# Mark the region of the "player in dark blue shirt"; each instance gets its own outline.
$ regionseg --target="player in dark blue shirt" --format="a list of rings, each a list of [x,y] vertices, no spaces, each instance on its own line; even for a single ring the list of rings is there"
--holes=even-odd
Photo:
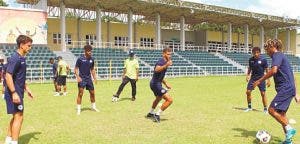
[[[23,119],[23,115],[24,105],[23,106],[24,90],[28,91],[27,92],[29,97],[33,98],[31,92],[26,85],[25,81],[26,79],[26,66],[25,55],[28,54],[31,48],[32,44],[32,39],[29,37],[24,35],[20,35],[17,39],[17,47],[18,47],[17,51],[12,54],[8,62],[8,63],[5,76],[6,83],[7,85],[5,93],[5,97],[7,108],[7,113],[13,115],[13,117],[10,122],[9,124],[7,137],[6,138],[5,143],[17,143],[22,124]]]
[[[270,71],[261,78],[254,83],[253,88],[257,86],[265,80],[273,76],[275,85],[275,87],[277,94],[272,101],[269,107],[269,114],[277,120],[282,126],[284,130],[286,138],[284,142],[282,143],[287,144],[291,144],[292,142],[292,137],[296,134],[296,130],[289,125],[288,120],[286,116],[286,113],[288,109],[293,98],[295,97],[296,103],[297,101],[296,92],[295,81],[292,69],[290,64],[286,56],[281,52],[282,48],[282,43],[280,40],[274,39],[273,40],[269,39],[270,40],[267,40],[264,46],[266,52],[272,59],[272,67]]]
[[[58,77],[57,72],[57,65],[58,67],[57,62],[55,62],[54,58],[50,58],[49,61],[49,62],[52,66],[52,73],[53,75],[52,79],[53,77],[53,82],[56,94],[55,94],[56,96],[58,92],[57,81],[57,75]]]
[[[95,70],[94,65],[94,58],[92,58],[92,47],[89,45],[85,45],[84,48],[84,55],[78,58],[76,62],[75,69],[75,75],[78,83],[78,87],[79,91],[78,90],[77,105],[77,115],[80,115],[81,111],[81,103],[84,89],[85,87],[88,91],[89,89],[91,103],[92,105],[92,110],[96,111],[96,112],[100,111],[96,108],[95,99],[95,94],[94,87],[91,75],[92,75],[95,83],[96,83],[97,79]]]
[[[249,59],[249,65],[247,73],[246,80],[248,83],[246,92],[247,98],[248,108],[244,111],[247,112],[252,110],[251,101],[251,93],[253,89],[253,83],[257,80],[261,78],[264,74],[265,71],[268,72],[268,65],[267,60],[260,55],[261,51],[259,47],[254,47],[252,50],[252,54],[254,56]],[[264,112],[267,113],[267,101],[265,93],[266,89],[266,85],[265,81],[258,86],[260,91],[264,108]],[[270,81],[268,78],[267,83],[268,88],[270,85]]]
[[[167,90],[168,89],[171,89],[171,87],[164,79],[167,68],[172,65],[171,55],[172,53],[172,49],[170,48],[164,48],[163,51],[162,56],[155,65],[154,70],[153,76],[150,82],[150,87],[156,97],[156,98],[153,102],[152,107],[150,111],[147,115],[148,118],[155,118],[153,119],[157,122],[160,122],[160,114],[172,104],[173,100],[169,94],[168,95]],[[164,99],[165,101],[160,108],[156,113],[154,111],[161,99]],[[162,83],[165,85],[167,89],[162,87]]]

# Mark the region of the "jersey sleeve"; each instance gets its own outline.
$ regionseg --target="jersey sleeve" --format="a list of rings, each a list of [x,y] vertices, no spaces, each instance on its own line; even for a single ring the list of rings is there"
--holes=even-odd
[[[268,68],[268,64],[267,59],[264,59],[264,67],[265,69]]]
[[[139,69],[137,68],[139,68],[139,63],[137,59],[136,61],[135,68]]]
[[[274,66],[278,66],[278,67],[282,64],[283,58],[282,54],[281,56],[280,53],[276,52],[278,53],[274,53],[272,57],[272,68]]]
[[[93,58],[92,61],[91,68],[89,69],[93,70],[94,69],[95,61]]]
[[[124,62],[124,68],[123,66],[124,69],[127,68],[127,59],[125,59]]]
[[[7,73],[14,74],[20,65],[20,61],[15,59],[10,59],[8,65],[7,63],[7,67],[6,71]]]
[[[80,59],[78,58],[76,62],[75,67],[78,67],[79,69],[80,65]]]
[[[160,59],[156,64],[157,66],[161,66],[165,65],[165,63],[163,59]]]

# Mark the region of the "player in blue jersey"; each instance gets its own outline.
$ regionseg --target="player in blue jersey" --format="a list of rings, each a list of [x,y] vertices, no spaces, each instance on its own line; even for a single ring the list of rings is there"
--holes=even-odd
[[[247,98],[248,108],[244,111],[247,112],[252,110],[251,101],[251,93],[253,89],[253,83],[257,80],[261,78],[264,74],[265,71],[268,72],[268,65],[267,60],[260,55],[261,51],[259,47],[254,47],[252,50],[252,54],[254,56],[249,59],[249,65],[247,73],[246,80],[248,83],[246,92]],[[265,92],[266,90],[266,84],[264,80],[259,86],[258,85],[260,91],[264,108],[264,112],[267,113],[267,101]],[[267,83],[268,88],[270,85],[270,81],[268,78]]]
[[[5,143],[16,144],[18,143],[18,139],[22,124],[23,119],[24,103],[23,105],[24,91],[26,90],[28,94],[29,97],[33,98],[31,92],[26,85],[25,80],[26,82],[26,62],[25,55],[28,54],[31,48],[32,44],[32,39],[29,37],[24,35],[20,35],[17,39],[17,47],[18,47],[17,51],[12,54],[8,62],[8,63],[5,76],[6,83],[7,85],[5,93],[5,97],[7,108],[7,113],[13,115],[13,117],[10,122],[8,128],[8,133],[6,138]]]
[[[92,75],[95,83],[97,80],[96,74],[94,66],[94,59],[92,56],[92,47],[89,45],[85,45],[84,48],[84,55],[81,56],[77,59],[75,67],[75,74],[78,84],[78,88],[77,107],[77,114],[80,115],[81,111],[81,103],[84,89],[85,87],[88,91],[89,89],[91,103],[92,105],[91,109],[97,112],[100,111],[96,108],[95,99],[95,94],[94,87],[91,75]]]
[[[292,69],[290,64],[286,56],[281,52],[282,48],[282,43],[280,40],[274,39],[272,40],[270,39],[265,42],[264,48],[266,52],[272,59],[272,66],[270,71],[261,78],[254,83],[253,86],[254,88],[260,84],[265,80],[273,76],[275,85],[275,88],[277,93],[270,105],[268,110],[269,114],[277,120],[282,126],[285,133],[285,139],[284,144],[291,144],[292,142],[292,138],[296,133],[296,129],[292,128],[290,124],[289,126],[288,120],[286,116],[286,113],[288,109],[293,98],[295,97],[296,103],[297,101],[296,92],[295,81]]]
[[[55,62],[54,58],[50,58],[49,61],[49,62],[52,66],[52,71],[53,77],[52,75],[53,81],[53,82],[55,90],[55,95],[58,95],[57,78],[58,74],[57,73],[57,69],[58,65],[57,62]]]
[[[160,122],[160,114],[172,104],[173,100],[169,94],[167,92],[167,90],[172,88],[171,87],[164,79],[166,71],[167,73],[167,68],[172,65],[171,54],[172,56],[172,49],[170,48],[165,48],[163,49],[162,58],[159,59],[155,65],[154,70],[153,76],[150,82],[150,87],[156,97],[156,98],[153,102],[152,107],[150,111],[147,115],[148,118],[155,118],[153,119],[157,122]],[[156,113],[154,111],[161,99],[164,99],[165,101]],[[166,87],[166,89],[162,87],[162,85],[163,83]]]

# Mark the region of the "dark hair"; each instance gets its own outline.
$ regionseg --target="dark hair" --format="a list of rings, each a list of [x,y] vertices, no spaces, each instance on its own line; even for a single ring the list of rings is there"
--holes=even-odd
[[[265,50],[266,48],[275,47],[277,50],[282,51],[282,47],[283,48],[281,40],[277,39],[269,39],[265,42],[264,46]]]
[[[170,47],[166,47],[163,49],[163,53],[170,52],[172,52],[172,49]]]
[[[259,47],[255,47],[252,49],[252,53],[253,53],[257,51],[261,52],[261,49]]]
[[[54,59],[54,58],[50,58],[49,61],[55,60]]]
[[[16,40],[18,48],[20,47],[20,44],[25,44],[29,42],[31,42],[32,44],[33,40],[31,38],[25,35],[19,35]]]
[[[84,46],[84,49],[85,51],[92,50],[92,46],[87,44],[87,45]]]

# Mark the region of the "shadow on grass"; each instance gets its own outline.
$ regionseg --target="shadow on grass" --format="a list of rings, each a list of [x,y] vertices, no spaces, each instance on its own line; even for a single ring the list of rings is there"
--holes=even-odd
[[[235,135],[235,137],[241,137],[250,138],[248,137],[253,138],[253,142],[251,143],[256,144],[259,142],[256,140],[256,135],[257,131],[251,131],[241,128],[233,128],[234,131],[240,132],[240,135]],[[281,142],[281,139],[279,137],[273,136],[271,134],[271,139],[270,144],[276,143],[277,144]]]
[[[131,98],[120,98],[119,101],[125,101],[126,100],[131,101]]]
[[[243,111],[244,111],[248,108],[237,107],[233,107],[233,109]],[[263,112],[261,110],[254,109],[251,111],[259,112]]]
[[[38,137],[37,139],[36,135],[40,135],[42,133],[40,132],[30,132],[32,133],[25,134],[19,137],[21,138],[19,138],[20,142],[18,143],[27,144],[28,144],[32,138],[33,139],[38,140]]]

